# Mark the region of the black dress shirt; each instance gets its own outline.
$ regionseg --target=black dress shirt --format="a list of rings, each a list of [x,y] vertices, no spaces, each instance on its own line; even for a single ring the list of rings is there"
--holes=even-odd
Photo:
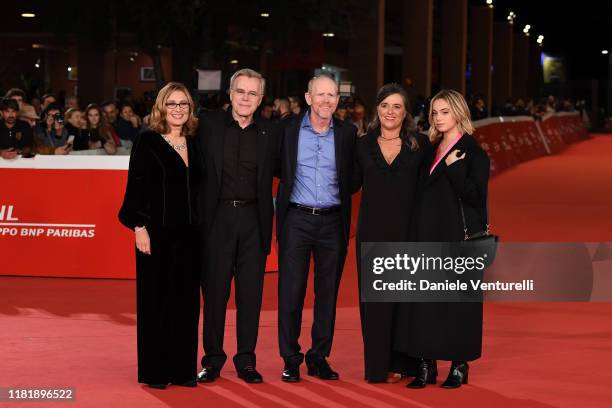
[[[252,200],[257,199],[257,124],[254,122],[245,128],[241,128],[237,121],[233,119],[230,112],[228,112],[225,122],[223,164],[221,200]]]

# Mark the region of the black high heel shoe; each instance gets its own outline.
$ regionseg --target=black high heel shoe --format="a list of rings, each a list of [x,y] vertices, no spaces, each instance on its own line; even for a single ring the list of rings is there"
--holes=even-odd
[[[428,384],[436,384],[437,376],[437,364],[436,360],[428,360],[422,359],[419,365],[418,374],[414,379],[414,380],[406,385],[407,388],[417,389],[424,388]]]
[[[467,362],[461,361],[453,361],[447,378],[441,386],[443,388],[452,389],[460,387],[463,384],[468,384],[469,366]]]

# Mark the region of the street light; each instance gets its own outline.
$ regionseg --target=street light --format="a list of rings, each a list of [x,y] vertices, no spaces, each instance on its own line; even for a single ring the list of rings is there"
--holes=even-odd
[[[325,37],[333,37],[336,35],[332,32],[327,32],[322,34],[324,38]]]
[[[21,17],[26,18],[34,18],[36,17],[35,13],[27,12],[23,12],[22,14],[21,12]]]
[[[515,23],[514,22],[515,17],[516,19],[516,14],[512,11],[510,11],[507,17],[508,22],[511,24]]]
[[[261,17],[266,18],[270,17],[270,14],[267,12],[264,12],[260,13],[260,15]]]
[[[541,47],[543,44],[544,37],[543,35],[539,35],[536,41],[537,41],[537,42]]]
[[[493,8],[493,0],[486,0],[486,4],[491,8]]]
[[[527,36],[529,36],[529,31],[531,28],[532,27],[528,24],[524,26],[523,33]]]
[[[606,49],[605,49],[601,51],[601,54],[604,55],[608,55],[609,51]]]

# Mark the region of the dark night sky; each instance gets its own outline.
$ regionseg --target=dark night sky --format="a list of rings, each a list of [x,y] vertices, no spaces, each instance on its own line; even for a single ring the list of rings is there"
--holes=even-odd
[[[607,57],[601,54],[602,49],[612,50],[611,9],[609,1],[592,1],[584,0],[580,1],[522,0],[494,0],[496,21],[503,21],[511,9],[518,16],[515,20],[516,32],[522,31],[526,23],[531,25],[531,36],[535,39],[540,34],[544,35],[544,52],[551,55],[565,57],[568,64],[568,76],[572,79],[586,79],[596,77],[607,78]],[[484,0],[477,3],[485,3]]]

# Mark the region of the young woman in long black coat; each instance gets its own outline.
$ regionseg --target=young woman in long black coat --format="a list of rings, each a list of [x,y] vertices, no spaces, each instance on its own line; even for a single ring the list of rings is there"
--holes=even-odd
[[[464,240],[466,233],[461,213],[461,204],[464,210],[468,235],[487,230],[487,188],[489,176],[489,158],[472,136],[474,132],[467,103],[461,94],[453,90],[443,90],[433,97],[430,104],[429,121],[430,125],[429,138],[434,146],[425,159],[426,168],[420,183],[417,222],[417,240],[423,242],[451,242]],[[399,314],[412,328],[412,332],[398,332],[395,348],[421,360],[418,375],[407,387],[412,388],[423,388],[427,384],[435,384],[437,373],[436,359],[453,361],[443,388],[456,388],[468,382],[469,362],[481,357],[482,339],[482,303],[408,303],[402,304]]]

